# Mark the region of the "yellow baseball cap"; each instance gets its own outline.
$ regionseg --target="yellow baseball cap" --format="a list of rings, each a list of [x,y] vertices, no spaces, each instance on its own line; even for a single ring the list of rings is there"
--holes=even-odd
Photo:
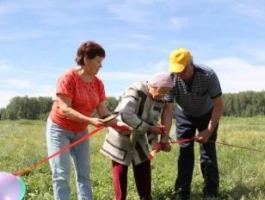
[[[174,73],[181,73],[185,68],[188,62],[192,59],[192,55],[191,55],[190,51],[184,48],[178,48],[170,53],[169,67],[169,71]]]

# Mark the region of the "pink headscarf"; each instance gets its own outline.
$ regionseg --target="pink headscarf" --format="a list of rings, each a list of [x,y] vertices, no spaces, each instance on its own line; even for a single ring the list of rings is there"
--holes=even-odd
[[[148,84],[153,87],[159,87],[157,88],[166,87],[172,88],[174,84],[171,76],[169,73],[165,73],[161,72],[155,74],[148,80]]]

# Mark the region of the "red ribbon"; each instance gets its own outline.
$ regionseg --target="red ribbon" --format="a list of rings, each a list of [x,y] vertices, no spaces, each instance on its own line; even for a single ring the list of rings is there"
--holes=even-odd
[[[160,144],[162,143],[158,144],[157,148],[153,149],[147,156],[148,159],[151,160],[154,158],[155,154],[161,150],[163,146],[163,145],[168,144],[178,144],[188,142],[193,140],[193,138],[189,139],[185,139],[172,141],[168,143]]]
[[[31,171],[41,165],[49,161],[49,160],[57,155],[62,153],[68,150],[74,146],[87,139],[93,135],[97,132],[106,127],[104,126],[100,126],[88,133],[86,135],[72,143],[64,147],[58,151],[51,155],[43,159],[38,162],[37,162],[28,168],[24,170],[15,173],[12,175],[19,176],[20,176]],[[108,126],[110,126],[118,130],[119,131],[132,131],[126,126],[116,124],[112,124]]]
[[[68,150],[72,147],[76,145],[85,140],[93,135],[97,132],[106,127],[104,126],[100,126],[90,132],[81,138],[70,144],[64,147],[58,151],[51,155],[43,159],[38,162],[37,162],[27,169],[14,173],[13,175],[18,176],[20,176],[31,171],[41,165],[45,163],[50,159],[56,156],[57,155],[62,153]]]
[[[208,143],[212,143],[219,144],[227,146],[234,147],[247,150],[252,151],[260,152],[261,153],[265,153],[265,152],[257,149],[250,148],[237,145],[229,144],[228,143],[215,141],[209,140]],[[155,154],[161,150],[162,146],[161,145],[159,146],[155,149],[150,152],[147,157],[148,157],[149,160],[152,160],[154,158]],[[194,141],[194,138],[188,138],[190,139],[185,139],[173,141],[169,142],[168,144],[178,144],[186,142]]]
[[[110,124],[109,126],[119,131],[126,132],[132,131],[129,127],[124,125],[120,125],[116,123],[114,124]]]

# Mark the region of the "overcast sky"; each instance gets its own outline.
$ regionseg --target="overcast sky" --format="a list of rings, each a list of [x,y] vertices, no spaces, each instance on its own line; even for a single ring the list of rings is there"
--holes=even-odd
[[[107,55],[99,75],[105,84],[107,96],[120,96],[128,85],[135,81],[142,81],[148,79],[153,73],[168,70],[168,57],[170,52],[176,48],[183,47],[190,49],[195,63],[207,65],[217,71],[222,87],[223,93],[237,92],[250,90],[257,91],[265,90],[264,78],[265,70],[265,1],[241,0],[189,0],[185,1],[173,0],[79,0],[72,1],[62,0],[47,0],[43,1],[29,0],[0,0],[0,108],[5,107],[14,96],[54,96],[55,87],[58,76],[64,71],[75,66],[74,60],[78,46],[84,41],[93,40],[101,44],[105,49]]]

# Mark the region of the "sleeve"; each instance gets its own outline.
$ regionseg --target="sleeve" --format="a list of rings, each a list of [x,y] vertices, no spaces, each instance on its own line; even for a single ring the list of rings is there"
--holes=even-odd
[[[174,91],[174,87],[171,91],[165,94],[164,99],[167,103],[173,103],[174,101],[174,93],[173,89]]]
[[[73,99],[75,91],[75,84],[73,75],[67,72],[63,74],[58,78],[57,83],[56,94],[62,94],[70,98],[71,99]]]
[[[139,118],[137,114],[139,105],[145,101],[144,95],[140,95],[143,93],[134,87],[129,87],[125,92],[116,110],[120,113],[121,120],[127,124],[135,130],[136,130],[140,132],[146,133],[150,125],[141,119]]]
[[[99,91],[98,89],[99,93],[99,102],[105,101],[107,98],[105,91],[105,88],[103,83],[99,78],[98,80],[98,85]]]
[[[159,112],[155,117],[152,124],[150,125],[157,125],[160,118],[161,118],[161,114],[163,113],[164,109],[165,109],[166,101],[162,101],[164,100],[157,102],[157,104]],[[151,144],[151,141],[155,139],[158,140],[158,135],[151,132],[147,132],[147,136],[149,144]]]
[[[164,97],[164,100],[169,103],[173,103],[174,101],[175,94],[176,88],[175,90],[176,85],[175,87],[176,83],[175,76],[174,74],[171,74],[172,79],[174,83],[174,87],[172,88],[170,92],[166,93]]]
[[[209,94],[212,99],[216,98],[217,97],[222,95],[222,92],[220,83],[218,78],[215,72],[213,70],[209,77],[208,88],[209,86]]]
[[[147,139],[149,144],[151,145],[152,140],[156,139],[157,141],[158,139],[158,135],[155,134],[151,132],[147,132]]]

